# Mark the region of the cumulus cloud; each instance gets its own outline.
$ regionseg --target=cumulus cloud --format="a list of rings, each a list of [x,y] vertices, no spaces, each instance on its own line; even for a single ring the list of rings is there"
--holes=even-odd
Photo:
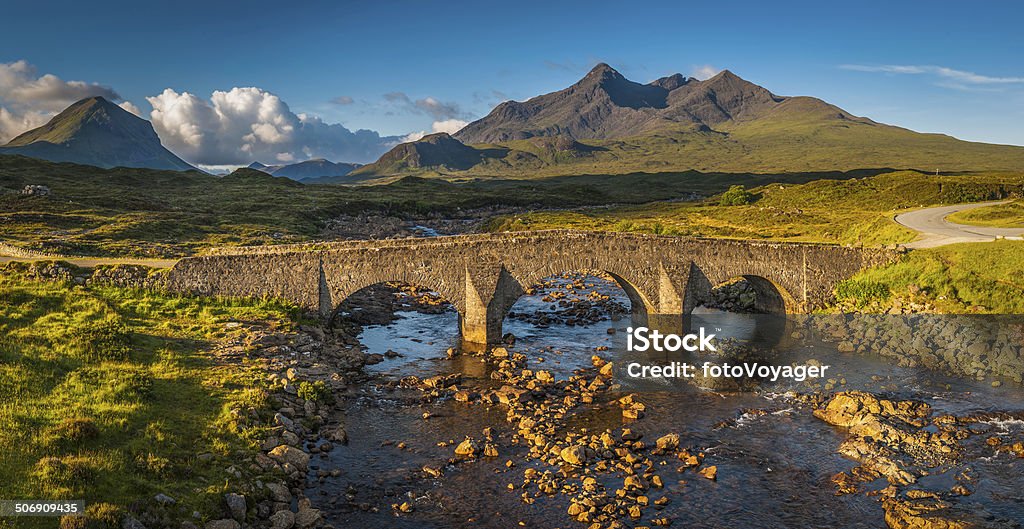
[[[882,73],[902,75],[929,75],[941,79],[940,86],[961,89],[976,87],[991,87],[1020,84],[1024,84],[1024,77],[1006,76],[1001,77],[978,74],[973,72],[955,69],[947,67],[931,65],[873,65],[843,64],[840,68],[853,71]]]
[[[432,128],[433,132],[443,132],[453,134],[465,127],[468,123],[467,121],[456,119],[448,119],[441,121],[437,121],[433,123]]]
[[[460,107],[457,103],[451,102],[444,102],[432,97],[427,97],[414,100],[403,92],[390,92],[383,95],[385,100],[402,108],[406,111],[413,113],[428,115],[438,121],[444,121],[454,119],[465,119],[469,117]]]
[[[710,65],[703,65],[694,67],[691,73],[691,76],[697,79],[701,80],[705,80],[710,78],[718,74],[721,70]]]
[[[54,115],[76,101],[93,96],[102,96],[114,102],[122,99],[118,93],[108,86],[80,81],[66,81],[52,74],[39,74],[36,67],[23,60],[10,63],[0,63],[0,145],[21,133],[44,124]]]
[[[138,117],[145,119],[141,110],[135,105],[129,101],[125,101],[117,105],[121,108],[133,114]]]
[[[402,137],[401,142],[411,142],[416,141],[431,133],[443,133],[453,134],[465,127],[469,122],[457,119],[447,119],[449,120],[436,121],[432,124],[432,128],[431,132],[423,131],[414,132]]]
[[[354,103],[354,99],[350,96],[343,96],[334,97],[330,102],[339,105],[350,105]]]
[[[351,131],[340,124],[328,124],[317,116],[293,113],[285,102],[276,95],[256,87],[235,87],[228,91],[215,91],[209,101],[187,92],[178,92],[169,88],[147,100],[153,108],[151,120],[164,145],[187,160],[204,166],[246,164],[252,161],[283,162],[320,157],[338,161],[363,162],[374,161],[384,152],[399,141],[399,137],[381,137],[377,132],[366,130]]]

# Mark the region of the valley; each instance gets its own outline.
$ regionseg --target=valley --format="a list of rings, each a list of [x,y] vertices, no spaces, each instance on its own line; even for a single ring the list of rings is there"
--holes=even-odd
[[[254,529],[513,527],[871,527],[949,529],[1021,527],[1020,471],[1024,456],[1021,325],[1024,308],[1024,241],[934,238],[948,214],[956,232],[1019,229],[1024,191],[1024,147],[970,142],[881,123],[810,96],[782,96],[724,69],[699,78],[674,74],[639,84],[601,62],[567,88],[495,106],[478,120],[437,99],[389,92],[384,101],[438,120],[429,132],[393,137],[326,124],[317,116],[274,114],[284,104],[249,87],[215,92],[213,105],[169,88],[152,102],[152,124],[108,93],[81,99],[0,149],[0,497],[84,498],[86,516],[60,518],[60,529]],[[637,325],[720,335],[719,349],[682,358],[717,365],[810,366],[828,376],[796,380],[702,376],[692,381],[636,380],[623,369],[628,362],[662,363],[680,357],[630,350],[624,339]],[[314,129],[384,141],[369,164],[320,158]],[[0,520],[0,529],[49,528],[56,519]],[[218,137],[194,123],[166,128],[198,107]],[[234,118],[252,109],[261,122],[232,127]],[[169,137],[193,156],[182,159],[163,146]],[[332,105],[360,105],[353,96],[335,96]]]

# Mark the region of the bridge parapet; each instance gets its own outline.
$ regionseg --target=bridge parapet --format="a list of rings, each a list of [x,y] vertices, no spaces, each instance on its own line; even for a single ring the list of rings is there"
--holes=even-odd
[[[613,276],[629,296],[634,317],[669,327],[709,297],[712,286],[733,278],[747,276],[772,304],[765,307],[778,312],[807,312],[828,304],[836,284],[866,267],[892,262],[900,253],[894,250],[793,243],[673,237],[629,233],[564,231],[560,230],[375,241],[354,241],[271,247],[236,248],[181,260],[172,270],[167,282],[172,289],[196,294],[282,298],[329,317],[346,297],[365,287],[390,280],[420,285],[438,291],[459,310],[463,339],[475,343],[493,343],[501,337],[501,321],[522,292],[546,277],[572,270],[602,270]]]

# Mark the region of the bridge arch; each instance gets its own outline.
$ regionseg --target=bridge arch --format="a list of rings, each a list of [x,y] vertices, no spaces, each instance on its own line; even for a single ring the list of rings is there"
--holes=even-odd
[[[738,281],[743,281],[754,294],[752,312],[764,314],[784,314],[797,312],[801,304],[789,293],[787,289],[776,282],[763,276],[754,274],[740,274],[712,284],[708,282],[702,292],[696,294],[688,312],[692,312],[695,307],[715,302],[712,298],[719,295],[716,290],[727,287]]]
[[[329,327],[333,327],[344,310],[351,310],[353,313],[363,308],[360,302],[366,301],[363,296],[378,296],[392,293],[390,287],[411,287],[426,290],[432,293],[436,293],[440,304],[450,307],[453,312],[458,312],[458,309],[451,300],[435,288],[422,284],[410,282],[386,280],[370,284],[355,290],[335,303],[329,313],[325,317]],[[372,292],[377,287],[385,287],[382,292]],[[358,320],[359,316],[353,316]]]
[[[518,277],[513,276],[521,290],[509,304],[508,309],[528,289],[538,284],[547,278],[570,272],[579,272],[590,271],[608,274],[625,293],[631,304],[630,310],[633,315],[643,315],[653,308],[650,296],[643,290],[643,286],[636,281],[629,279],[625,272],[612,270],[601,266],[590,266],[580,267],[568,265],[550,264]]]

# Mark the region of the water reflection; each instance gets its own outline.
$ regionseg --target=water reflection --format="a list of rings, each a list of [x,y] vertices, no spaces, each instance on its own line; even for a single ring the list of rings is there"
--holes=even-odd
[[[897,398],[925,400],[939,413],[992,415],[972,426],[980,434],[966,441],[964,456],[976,477],[975,490],[964,502],[995,517],[1019,519],[1024,511],[1024,460],[995,452],[984,443],[988,434],[1024,438],[1024,390],[1009,382],[994,388],[992,379],[976,380],[974,375],[993,366],[1000,371],[1019,358],[1018,321],[962,321],[953,328],[947,319],[880,317],[873,320],[847,317],[785,318],[702,310],[693,313],[688,327],[712,329],[756,361],[775,364],[814,363],[831,367],[822,380],[758,382],[738,391],[711,391],[683,380],[641,384],[618,378],[623,391],[637,391],[648,409],[646,419],[629,425],[650,440],[668,431],[680,432],[688,444],[705,452],[720,467],[718,482],[689,479],[668,482],[666,489],[675,499],[657,514],[671,518],[676,526],[704,528],[737,527],[884,527],[883,512],[876,499],[862,494],[837,496],[829,477],[853,465],[835,452],[847,434],[817,419],[788,394],[862,390]],[[312,491],[331,501],[324,514],[336,527],[401,528],[472,526],[487,527],[547,527],[576,525],[565,517],[566,499],[562,496],[542,497],[529,506],[505,486],[521,479],[522,467],[506,468],[505,460],[521,461],[523,447],[507,442],[512,432],[501,407],[468,406],[450,401],[421,403],[418,390],[385,389],[348,402],[346,411],[352,443],[315,463],[320,467],[344,469],[341,476],[313,484]],[[390,349],[402,354],[369,368],[388,378],[463,372],[471,386],[489,385],[490,364],[480,357],[468,356],[447,357],[446,351],[457,344],[458,322],[454,312],[430,315],[409,312],[389,325],[366,328],[360,339],[370,352],[383,354]],[[676,357],[631,353],[624,346],[629,317],[586,324],[534,323],[526,319],[506,319],[504,330],[517,337],[513,350],[529,356],[532,369],[545,369],[564,379],[577,368],[589,366],[595,354],[621,365],[635,360],[670,361]],[[465,465],[449,465],[453,443],[486,427],[499,429],[501,457]],[[571,426],[598,430],[623,426],[622,416],[606,407],[576,415]],[[523,297],[512,310],[526,313],[556,310],[542,295]],[[958,347],[949,368],[976,365],[970,378],[946,373],[940,348]],[[388,505],[420,497],[416,514],[395,517]],[[609,283],[596,286],[600,293],[628,303],[618,286]],[[925,478],[922,486],[944,487],[949,476],[940,472]],[[423,464],[444,469],[443,480],[423,477]],[[730,361],[727,355],[691,355],[688,361]],[[408,447],[399,451],[391,441],[403,441]]]

